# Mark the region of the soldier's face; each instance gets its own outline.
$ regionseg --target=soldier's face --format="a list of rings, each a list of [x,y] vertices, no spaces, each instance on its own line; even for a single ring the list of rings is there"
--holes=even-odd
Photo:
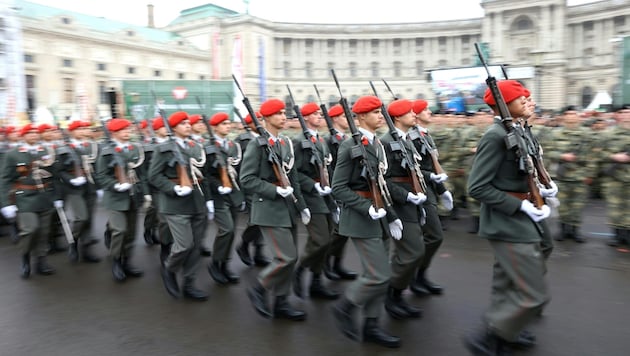
[[[342,114],[333,118],[332,117],[333,122],[343,130],[347,130],[349,126],[345,114]]]
[[[579,123],[580,119],[576,111],[571,110],[565,112],[563,118],[563,122],[568,125],[573,125]]]
[[[214,127],[214,132],[218,135],[222,137],[224,137],[228,135],[231,129],[231,124],[229,120],[225,120]]]
[[[129,126],[127,127],[122,129],[114,132],[112,132],[112,137],[116,140],[121,142],[125,142],[129,141],[131,134],[131,130]]]
[[[531,115],[531,111],[529,109],[526,98],[523,95],[508,104],[508,109],[512,117],[515,118],[529,117]]]
[[[407,130],[415,125],[416,117],[415,112],[411,111],[408,113],[403,115],[396,118],[396,126],[402,130],[407,132]]]
[[[286,121],[286,110],[282,110],[278,112],[265,118],[265,122],[271,127],[277,130],[279,130],[283,129]]]
[[[433,121],[431,113],[432,114],[431,110],[427,107],[422,111],[420,113],[416,114],[416,120],[418,124],[423,125],[429,124]]]
[[[369,112],[360,114],[357,116],[360,126],[373,132],[384,125],[384,117],[381,112],[380,107]]]
[[[192,128],[195,133],[199,133],[199,134],[208,132],[207,131],[207,127],[206,129],[205,124],[200,121],[192,125]]]
[[[27,144],[32,145],[36,144],[39,140],[40,138],[40,134],[35,130],[31,130],[23,135],[23,139]]]
[[[173,130],[174,134],[181,138],[183,138],[187,137],[191,135],[192,131],[191,125],[188,120],[183,120],[177,125],[173,128]]]
[[[307,116],[306,115],[305,120],[306,122],[308,127],[312,129],[316,129],[324,125],[323,115],[322,112],[319,110]]]

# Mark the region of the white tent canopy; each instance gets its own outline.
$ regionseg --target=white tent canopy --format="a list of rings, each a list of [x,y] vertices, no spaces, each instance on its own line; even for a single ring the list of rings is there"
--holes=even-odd
[[[596,95],[592,101],[588,106],[586,109],[590,110],[594,110],[599,108],[603,105],[611,105],[612,103],[612,99],[610,95],[606,92],[605,91],[601,91],[596,94]]]

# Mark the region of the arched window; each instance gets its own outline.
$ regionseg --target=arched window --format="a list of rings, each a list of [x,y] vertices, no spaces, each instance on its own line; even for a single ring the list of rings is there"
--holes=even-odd
[[[520,32],[528,31],[532,31],[534,28],[532,20],[527,16],[521,16],[514,20],[512,24],[511,29],[513,31],[522,31]]]
[[[590,104],[593,99],[593,90],[591,87],[585,86],[587,87],[582,88],[581,99],[581,105],[582,107],[586,107]]]

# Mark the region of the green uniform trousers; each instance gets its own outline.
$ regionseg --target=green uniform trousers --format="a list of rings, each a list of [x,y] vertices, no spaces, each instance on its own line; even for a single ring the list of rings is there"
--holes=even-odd
[[[438,213],[437,205],[427,202],[426,201],[423,205],[426,215],[426,223],[422,227],[423,236],[425,249],[423,258],[418,269],[420,272],[424,272],[429,266],[433,257],[442,243],[443,239],[442,225]]]
[[[544,277],[545,270],[543,256],[538,243],[514,243],[494,240],[490,240],[490,244],[494,252],[495,262],[493,270],[491,304],[485,314],[485,320],[489,329],[502,338],[508,341],[515,341],[520,333],[538,314],[543,307],[550,299]]]
[[[110,256],[114,258],[130,258],[133,247],[136,233],[137,217],[137,209],[133,208],[126,211],[109,210],[109,217],[107,225],[111,233]],[[132,201],[132,207],[135,205]]]
[[[402,221],[403,225],[402,238],[399,240],[391,239],[393,242],[393,247],[390,259],[392,274],[390,285],[393,287],[402,290],[407,288],[415,275],[415,271],[422,260],[425,250],[422,234],[422,230],[418,222],[410,222]]]
[[[258,280],[262,286],[271,291],[276,296],[285,296],[289,294],[291,285],[291,281],[298,255],[297,248],[297,225],[291,228],[279,227],[259,226],[269,250],[273,256],[271,263],[262,270],[258,276]]]
[[[359,277],[348,286],[345,292],[345,297],[352,303],[362,308],[366,318],[378,318],[382,309],[387,292],[391,275],[391,270],[385,245],[388,241],[383,241],[382,238],[354,238],[350,237],[358,253],[362,266],[362,272]]]
[[[230,207],[230,206],[226,204],[221,207],[215,208],[214,221],[217,226],[218,230],[213,243],[213,252],[212,259],[216,262],[225,262],[230,259],[231,251],[235,237],[235,221],[237,221],[238,213],[236,209]]]
[[[193,278],[197,270],[197,265],[200,259],[200,251],[199,247],[204,237],[207,224],[207,216],[205,213],[193,214],[195,215],[162,214],[167,223],[173,242],[169,255],[166,259],[164,265],[170,271],[176,273],[181,269],[184,279],[188,279]]]
[[[93,211],[96,201],[96,196],[91,197],[87,194],[67,194],[65,197],[65,207],[72,211],[72,220],[70,224],[73,236],[78,245],[85,243],[89,240],[92,226],[92,219]]]
[[[51,209],[41,212],[17,212],[17,223],[19,231],[19,249],[22,255],[33,252],[35,253],[36,257],[46,256],[48,250],[47,231],[50,225],[51,218],[55,210]]]
[[[325,262],[325,258],[330,246],[332,238],[331,237],[334,225],[331,214],[320,214],[316,213],[312,215],[310,222],[305,226],[308,233],[308,238],[304,250],[304,252],[300,259],[299,266],[310,269],[315,274],[319,274],[322,272]]]

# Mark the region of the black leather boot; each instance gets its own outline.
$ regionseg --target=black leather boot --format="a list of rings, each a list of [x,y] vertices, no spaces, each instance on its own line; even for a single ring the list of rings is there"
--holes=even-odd
[[[388,291],[386,299],[384,305],[387,312],[391,317],[398,320],[407,318],[411,317],[407,312],[405,308],[404,309],[400,303],[402,302],[401,290],[391,287],[388,287]]]
[[[48,264],[47,259],[45,256],[41,256],[37,258],[36,272],[41,275],[51,275],[55,273],[55,269],[51,266]]]
[[[254,262],[251,257],[249,251],[248,244],[244,243],[242,243],[236,248],[236,252],[239,257],[244,264],[248,266],[253,266]]]
[[[256,266],[261,267],[265,267],[271,263],[271,260],[267,257],[265,256],[264,251],[263,245],[255,245],[255,249],[254,262]]]
[[[226,262],[221,263],[221,271],[223,275],[227,280],[228,283],[235,284],[239,283],[240,278],[239,277],[239,276],[234,273],[229,269],[228,265],[228,261],[224,261]]]
[[[333,270],[341,279],[348,280],[354,280],[356,279],[358,275],[356,272],[350,271],[345,269],[342,265],[341,257],[334,257],[333,260]]]
[[[464,339],[464,343],[466,347],[473,355],[494,356],[504,356],[511,355],[511,349],[507,342],[490,332],[485,330],[469,336]]]
[[[73,243],[69,244],[68,249],[68,257],[71,263],[77,263],[79,258],[77,245],[77,241]]]
[[[321,279],[321,274],[317,274],[313,273],[313,275],[309,291],[311,298],[317,298],[331,300],[337,299],[339,296],[338,292],[327,288],[322,284]]]
[[[150,229],[145,229],[143,235],[145,242],[147,245],[152,246],[154,243],[153,233],[153,229],[152,229],[148,228]]]
[[[30,253],[25,253],[27,254],[22,255],[21,264],[21,277],[25,279],[30,277],[31,270],[30,257]]]
[[[518,336],[516,340],[511,342],[506,342],[509,346],[515,349],[530,349],[536,345],[536,338],[534,334],[527,330],[523,330]]]
[[[324,273],[326,277],[330,280],[336,281],[341,279],[341,276],[340,276],[335,272],[334,267],[334,261],[333,263],[334,257],[332,256],[326,256],[324,267]]]
[[[57,241],[57,240],[56,236],[55,238],[51,238],[49,241],[49,247],[48,252],[49,254],[53,254],[67,250],[61,246]]]
[[[114,258],[112,264],[112,272],[114,279],[118,282],[122,282],[126,280],[126,275],[124,271],[122,266],[121,259],[119,258]]]
[[[170,253],[171,248],[172,244],[161,244],[160,257],[160,261],[163,266],[165,262]]]
[[[269,309],[267,298],[267,292],[263,286],[259,282],[253,287],[248,289],[248,296],[254,308],[259,314],[265,318],[271,318],[271,313]]]
[[[169,271],[163,264],[161,267],[161,274],[162,280],[166,290],[171,296],[175,298],[179,298],[180,291],[176,277],[175,273]]]
[[[438,295],[443,293],[443,287],[437,284],[432,282],[425,277],[426,271],[424,270],[418,270],[415,280],[412,284],[411,290],[418,295],[414,290],[421,291],[423,293],[427,291],[431,294]]]
[[[213,261],[208,264],[208,271],[214,281],[219,284],[224,285],[228,283],[228,281],[227,277],[223,274],[222,269],[221,262],[220,262]]]
[[[81,251],[80,253],[81,257],[81,261],[85,263],[97,263],[101,261],[101,259],[90,252],[89,245],[81,245]]]
[[[106,226],[104,233],[104,243],[105,247],[109,250],[111,245],[111,231],[110,231],[108,226]]]
[[[286,296],[278,296],[275,298],[274,311],[274,318],[278,319],[282,318],[295,321],[301,321],[306,320],[306,313],[303,311],[295,309],[288,303]]]
[[[123,260],[122,268],[126,276],[136,278],[142,277],[144,272],[140,269],[131,265],[129,257],[125,257]]]
[[[193,300],[198,301],[206,301],[208,298],[208,294],[198,289],[194,285],[194,279],[190,278],[185,279],[182,293],[183,297]]]
[[[388,333],[379,327],[377,318],[366,318],[363,330],[363,341],[375,343],[389,348],[399,348],[401,345],[401,341],[399,337],[388,334]]]
[[[342,331],[344,335],[353,340],[358,340],[359,336],[358,331],[355,324],[354,317],[356,306],[350,302],[347,298],[344,297],[337,303],[332,307],[333,316],[334,316],[337,327]]]
[[[302,277],[304,270],[304,268],[300,266],[297,266],[293,274],[292,286],[295,295],[300,298],[303,298],[304,296],[302,281]]]

